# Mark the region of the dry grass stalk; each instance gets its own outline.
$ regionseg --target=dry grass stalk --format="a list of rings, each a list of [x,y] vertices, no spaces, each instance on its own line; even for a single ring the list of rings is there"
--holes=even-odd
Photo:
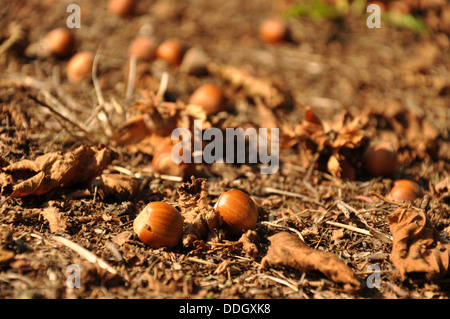
[[[104,269],[113,274],[117,274],[117,271],[110,265],[105,261],[81,246],[63,237],[57,236],[53,236],[52,238],[78,253],[79,254],[91,263],[96,264],[103,269]]]

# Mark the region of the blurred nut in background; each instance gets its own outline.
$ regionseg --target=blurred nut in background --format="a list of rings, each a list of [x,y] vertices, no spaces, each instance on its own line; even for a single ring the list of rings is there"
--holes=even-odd
[[[178,65],[181,63],[184,52],[183,46],[178,39],[172,38],[174,39],[169,39],[161,43],[156,50],[156,54],[157,58],[161,59],[172,65]]]
[[[75,83],[80,83],[91,78],[93,62],[94,60],[94,56],[92,53],[85,51],[81,51],[74,55],[69,61],[67,65],[67,76],[70,82]]]
[[[137,59],[143,61],[149,61],[155,58],[157,45],[154,39],[150,37],[143,36],[135,39],[131,44],[128,52],[130,57],[131,56],[136,56]]]
[[[189,104],[197,105],[202,107],[204,111],[208,114],[214,114],[219,112],[225,110],[225,103],[224,94],[222,89],[216,85],[212,84],[204,84],[196,89],[192,94],[189,100]]]
[[[74,36],[71,31],[65,28],[58,28],[49,32],[46,36],[44,41],[44,45],[47,51],[53,55],[61,58],[69,56],[73,52],[75,45],[75,41]]]
[[[285,22],[278,18],[269,18],[262,22],[260,26],[259,33],[261,40],[267,43],[279,43],[284,41],[288,39],[288,28]]]
[[[133,0],[110,0],[108,4],[108,12],[111,14],[124,18],[133,14],[135,6],[135,1]]]
[[[391,144],[387,142],[383,142],[368,147],[368,148],[363,155],[362,162],[363,167],[367,172],[373,176],[391,176],[395,174],[398,168],[398,160],[397,153]]]

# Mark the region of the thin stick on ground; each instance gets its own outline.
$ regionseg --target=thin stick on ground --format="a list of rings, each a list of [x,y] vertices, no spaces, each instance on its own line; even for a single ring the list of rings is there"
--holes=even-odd
[[[322,203],[308,196],[300,194],[282,190],[273,188],[271,187],[264,187],[262,190],[267,193],[271,193],[283,195],[300,198],[306,201],[312,202],[320,206],[325,206]]]
[[[104,100],[100,85],[97,76],[97,71],[99,55],[98,51],[97,51],[94,57],[92,68],[92,79],[97,98],[99,106],[104,104]]]
[[[290,288],[296,292],[298,292],[298,287],[292,284],[287,281],[280,278],[279,278],[265,274],[259,274],[259,277],[266,279],[268,279],[284,285]]]
[[[135,85],[136,77],[137,57],[133,54],[130,58],[130,66],[128,77],[127,85],[126,98],[127,100],[131,100],[133,96]]]
[[[97,117],[103,125],[103,129],[107,136],[112,136],[114,131],[112,123],[109,119],[108,114],[105,108],[106,105],[97,76],[97,71],[99,55],[99,49],[95,54],[92,69],[92,80],[96,94],[99,107],[99,111]]]
[[[339,227],[353,231],[366,235],[371,236],[373,236],[370,232],[369,230],[363,229],[349,225],[344,224],[336,222],[331,221],[327,221],[324,223],[331,225],[338,227]]]
[[[117,271],[110,265],[105,261],[84,248],[66,238],[58,236],[53,236],[52,238],[57,241],[63,244],[69,248],[73,250],[79,254],[91,263],[98,264],[98,266],[108,271],[113,274],[117,274]]]
[[[296,233],[303,242],[305,242],[304,238],[300,232],[297,229],[281,225],[275,224],[277,223],[272,223],[267,221],[263,221],[260,223],[268,225],[275,227],[283,228],[284,229],[289,230]]]
[[[167,89],[169,80],[169,74],[166,72],[165,71],[162,75],[161,82],[157,92],[156,95],[162,99]]]
[[[84,133],[84,135],[90,139],[95,141],[96,139],[88,130],[83,124],[84,123],[78,123],[80,122],[75,120],[71,114],[65,112],[61,113],[61,109],[57,107],[55,107],[51,105],[46,102],[44,102],[35,97],[28,93],[28,97],[40,105],[48,109],[54,114],[65,121],[69,122],[72,125],[80,130]],[[48,97],[53,97],[53,99],[55,99],[51,94],[47,92],[49,94],[45,94],[46,91],[43,91],[47,98]],[[70,135],[73,135],[73,132],[71,132],[67,130]]]

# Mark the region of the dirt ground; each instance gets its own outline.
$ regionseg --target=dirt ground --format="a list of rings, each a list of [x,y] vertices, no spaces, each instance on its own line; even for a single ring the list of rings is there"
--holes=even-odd
[[[270,299],[395,298],[448,299],[450,291],[449,274],[438,280],[402,276],[390,258],[392,248],[391,231],[387,217],[400,206],[388,198],[394,180],[405,178],[417,181],[424,194],[408,204],[424,211],[444,242],[450,238],[449,198],[450,137],[450,5],[444,1],[405,1],[407,11],[423,20],[430,30],[423,33],[382,20],[381,28],[367,28],[365,12],[346,11],[337,18],[299,16],[291,13],[299,1],[240,1],[174,0],[140,1],[131,17],[121,18],[107,12],[107,1],[5,0],[0,9],[0,49],[12,36],[10,25],[15,21],[23,31],[11,47],[0,51],[0,167],[53,152],[69,153],[82,145],[96,146],[103,144],[117,152],[117,157],[103,171],[131,176],[139,183],[140,193],[136,198],[104,197],[92,189],[80,195],[81,186],[62,187],[43,194],[11,198],[2,195],[0,213],[0,298],[121,298]],[[120,110],[135,110],[136,106],[152,104],[166,74],[169,80],[162,99],[171,105],[185,105],[193,91],[203,83],[214,83],[222,87],[231,110],[207,118],[212,125],[281,127],[280,168],[275,174],[261,174],[259,164],[198,164],[195,176],[206,180],[209,201],[212,206],[221,194],[232,187],[249,193],[260,208],[253,242],[258,254],[249,254],[238,239],[217,228],[206,237],[189,246],[153,249],[144,245],[133,231],[133,219],[150,201],[164,201],[177,205],[182,180],[156,175],[151,164],[156,141],[140,148],[118,143],[115,137],[128,119]],[[309,271],[284,266],[260,268],[271,244],[269,237],[282,231],[301,234],[310,249],[334,254],[348,266],[361,283],[361,287],[353,290],[315,270]],[[326,161],[335,149],[330,146],[311,148],[311,141],[300,137],[296,129],[304,120],[307,106],[325,123],[338,123],[336,116],[346,113],[364,120],[359,132],[364,138],[344,153],[354,167],[349,178],[330,171]],[[135,93],[127,97],[129,66],[127,48],[138,34],[152,35],[158,42],[177,37],[187,49],[199,48],[218,69],[207,68],[204,74],[187,73],[185,64],[173,66],[156,59],[146,64],[139,64]],[[60,59],[43,54],[41,44],[48,31],[66,26],[68,3],[77,3],[81,9],[81,28],[73,29],[77,51],[86,50],[97,54],[98,91],[92,81],[74,85],[66,79],[66,66],[69,58]],[[377,141],[389,141],[398,152],[399,168],[392,177],[371,176],[361,167],[361,156],[366,146]],[[280,44],[266,44],[258,37],[259,24],[268,17],[282,17],[290,28],[290,39]],[[266,81],[284,97],[282,105],[273,105],[245,88],[246,79]],[[113,270],[91,261],[59,240],[64,237],[106,262]],[[80,268],[80,287],[68,288],[70,264]],[[59,228],[42,212],[55,208],[64,225]],[[377,288],[366,284],[374,277],[370,265],[378,266],[380,284]],[[109,108],[98,109],[100,94]],[[242,76],[240,80],[225,72],[225,66],[232,68],[231,74]],[[369,226],[378,233],[366,233]],[[339,133],[328,130],[327,136]]]

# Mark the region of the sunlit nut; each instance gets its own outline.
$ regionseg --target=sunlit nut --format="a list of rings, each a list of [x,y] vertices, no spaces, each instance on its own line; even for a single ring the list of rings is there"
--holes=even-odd
[[[67,65],[67,76],[70,82],[75,83],[80,83],[91,78],[93,62],[94,60],[94,56],[91,52],[83,51],[74,55],[69,61]]]

